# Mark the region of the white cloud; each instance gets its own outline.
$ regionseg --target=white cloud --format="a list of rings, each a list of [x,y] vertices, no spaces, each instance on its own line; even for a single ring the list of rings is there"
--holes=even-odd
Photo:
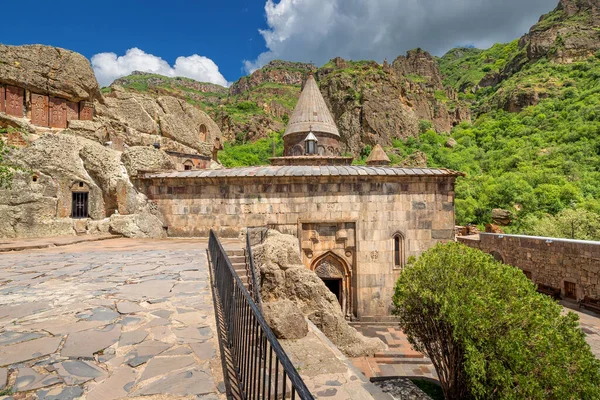
[[[101,53],[94,55],[91,59],[91,63],[97,79],[101,86],[107,86],[117,78],[128,75],[134,71],[139,71],[155,73],[171,77],[181,76],[190,78],[198,81],[215,83],[224,86],[228,86],[228,82],[219,71],[218,66],[209,58],[195,54],[187,57],[181,56],[176,59],[174,66],[170,66],[168,62],[157,56],[145,52],[137,48],[131,48],[122,56],[118,56],[114,53]]]
[[[268,29],[260,31],[268,49],[255,60],[245,61],[245,68],[249,72],[264,65],[275,58],[293,61],[311,61],[320,66],[337,55],[347,59],[373,59],[381,62],[385,57],[390,60],[412,48],[420,47],[436,55],[441,55],[453,47],[470,44],[480,48],[486,48],[497,42],[509,42],[519,37],[535,23],[541,14],[548,12],[556,6],[558,0],[356,0],[280,0],[276,3],[272,0],[267,0],[265,7]]]

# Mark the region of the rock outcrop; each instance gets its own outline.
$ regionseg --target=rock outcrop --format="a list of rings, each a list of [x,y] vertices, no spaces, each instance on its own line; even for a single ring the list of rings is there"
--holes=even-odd
[[[98,83],[89,62],[83,55],[65,49],[40,45],[10,46],[0,44],[0,84],[6,84],[21,87],[25,87],[32,92],[60,97],[72,101],[101,99]]]
[[[259,86],[265,83],[272,83],[288,85],[302,85],[305,79],[307,74],[316,69],[315,65],[308,63],[291,62],[279,60],[273,60],[263,67],[255,71],[249,76],[243,77],[233,84],[230,88],[229,94],[233,96],[238,96]]]
[[[371,354],[384,349],[385,345],[378,339],[366,338],[347,324],[336,297],[316,274],[305,267],[301,262],[297,238],[270,230],[263,244],[258,245],[253,248],[256,265],[260,268],[261,284],[261,294],[263,301],[263,307],[271,308],[270,303],[275,302],[290,301],[294,303],[308,319],[312,322],[347,356],[354,357]],[[278,326],[291,324],[291,320],[285,323],[278,321]],[[275,309],[280,306],[276,304]]]
[[[0,237],[31,237],[65,235],[80,233],[109,232],[136,237],[165,237],[164,222],[159,211],[144,195],[138,192],[131,180],[141,172],[174,169],[173,160],[162,150],[194,155],[213,156],[214,147],[221,144],[221,130],[207,114],[179,98],[127,92],[115,85],[105,97],[101,94],[89,61],[80,54],[49,46],[0,46],[0,89],[12,90],[24,104],[21,118],[16,106],[12,115],[0,111],[0,128],[11,128],[1,138],[21,147],[11,151],[7,159],[18,168],[11,187],[0,189]],[[46,101],[45,112],[48,117],[48,99],[57,98],[65,106],[67,101],[75,107],[75,115],[69,118],[69,108],[65,108],[67,129],[48,127],[48,118],[43,125],[33,117],[41,118],[43,103],[32,104],[35,94]],[[73,215],[71,210],[81,206],[82,215]],[[77,201],[74,193],[83,193]],[[153,148],[157,143],[161,150]]]
[[[211,155],[215,140],[221,138],[221,131],[212,119],[205,113],[181,99],[169,96],[162,96],[158,97],[126,91],[117,86],[112,86],[113,90],[105,96],[105,105],[96,104],[97,117],[94,126],[80,126],[82,121],[76,127],[76,131],[84,135],[86,130],[103,141],[116,141],[132,146],[148,146],[158,142],[163,150],[192,154]],[[201,141],[201,128],[202,124],[206,129],[206,137]]]
[[[162,216],[143,194],[137,192],[120,160],[120,153],[87,139],[66,133],[47,134],[34,141],[30,146],[9,153],[9,161],[20,168],[14,176],[12,188],[0,189],[0,234],[4,237],[36,237],[75,234],[81,230],[93,232],[98,231],[118,233],[133,237],[165,237]],[[79,225],[70,218],[71,194],[73,189],[88,192],[89,204],[89,219],[83,219]]]
[[[275,334],[279,339],[300,339],[304,337],[308,334],[308,324],[302,312],[295,302],[285,299],[264,303],[262,308],[265,319]]]
[[[595,0],[560,0],[559,4],[555,10],[541,17],[539,22],[532,27],[529,32],[520,40],[520,47],[526,49],[528,58],[532,60],[537,60],[543,57],[547,57],[555,61],[565,63],[582,60],[595,55],[600,48],[600,32],[598,28],[600,24],[600,3]]]

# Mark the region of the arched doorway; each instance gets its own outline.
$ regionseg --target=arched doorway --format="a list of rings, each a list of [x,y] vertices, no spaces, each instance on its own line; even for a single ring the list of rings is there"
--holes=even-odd
[[[503,263],[504,263],[504,259],[500,252],[496,251],[492,251],[490,254],[494,257],[495,260],[500,262]]]
[[[346,318],[350,318],[353,312],[352,307],[351,274],[349,267],[344,259],[332,252],[328,252],[314,259],[311,265],[310,269],[314,271],[323,281],[328,288],[337,298],[341,308]]]

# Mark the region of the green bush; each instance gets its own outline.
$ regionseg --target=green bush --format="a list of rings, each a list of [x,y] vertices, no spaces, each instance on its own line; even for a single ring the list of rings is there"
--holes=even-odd
[[[15,169],[11,164],[6,161],[6,156],[9,151],[9,147],[5,143],[2,137],[4,135],[12,128],[0,128],[0,188],[9,188],[11,185]]]
[[[461,244],[453,243],[439,244],[425,253],[413,264],[406,267],[396,284],[393,300],[400,325],[414,348],[432,358],[446,399],[600,399],[600,362],[596,360],[579,327],[577,315],[571,312],[562,316],[562,308],[549,297],[537,293],[534,285],[519,269],[497,262],[489,255]]]

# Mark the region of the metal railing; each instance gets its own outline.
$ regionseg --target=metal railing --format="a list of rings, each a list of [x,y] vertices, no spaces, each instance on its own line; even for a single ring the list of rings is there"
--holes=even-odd
[[[259,288],[260,286],[256,274],[256,270],[254,262],[254,257],[252,251],[252,245],[250,229],[246,229],[246,245],[247,267],[250,279],[250,288],[252,292],[253,299],[258,306],[260,311],[262,312],[262,302]],[[260,243],[264,242],[264,236],[261,230]]]
[[[213,270],[213,284],[216,290],[216,296],[221,306],[225,326],[227,343],[233,362],[240,393],[244,399],[295,399],[310,400],[315,399],[306,386],[266,322],[261,312],[235,271],[215,233],[211,229],[209,241],[209,253]]]

